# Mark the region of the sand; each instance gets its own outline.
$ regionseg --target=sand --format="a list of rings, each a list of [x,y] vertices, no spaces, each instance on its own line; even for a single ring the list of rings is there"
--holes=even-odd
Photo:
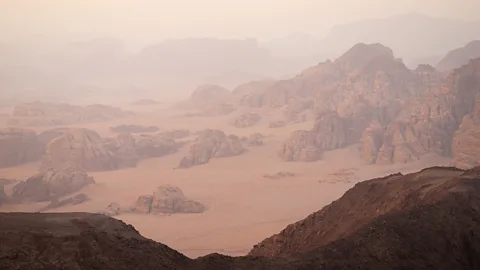
[[[169,216],[152,216],[136,214],[124,214],[116,217],[134,226],[142,235],[165,244],[193,258],[215,252],[230,255],[244,255],[258,242],[278,232],[286,226],[301,219],[337,199],[358,181],[389,174],[395,172],[412,172],[427,166],[448,164],[449,160],[434,156],[428,156],[419,161],[403,165],[365,165],[358,152],[358,145],[325,153],[323,160],[309,163],[283,162],[277,155],[280,146],[293,130],[311,128],[313,122],[307,122],[282,128],[268,129],[268,123],[273,120],[278,120],[279,112],[269,112],[261,109],[257,111],[264,116],[260,123],[250,128],[236,128],[231,125],[232,120],[243,111],[241,110],[230,115],[218,117],[180,117],[178,112],[168,111],[165,104],[139,107],[121,103],[122,108],[135,110],[139,113],[135,117],[103,123],[75,125],[95,130],[103,136],[113,136],[108,127],[120,124],[158,125],[162,131],[183,128],[193,131],[208,128],[219,128],[230,134],[245,136],[257,132],[267,135],[263,146],[249,148],[249,151],[239,156],[212,160],[207,164],[186,169],[174,169],[188,149],[187,145],[177,153],[163,157],[145,160],[139,163],[137,167],[115,171],[88,173],[96,179],[96,184],[81,190],[92,200],[84,204],[56,209],[57,212],[78,211],[96,212],[101,211],[112,201],[125,206],[133,204],[139,195],[152,193],[158,185],[169,184],[180,187],[187,197],[207,204],[208,210],[200,214],[177,214]],[[25,179],[34,173],[39,164],[34,163],[0,170],[0,178]],[[335,180],[329,175],[343,168],[355,168],[355,179],[349,181]],[[35,211],[41,208],[40,204],[8,205],[0,207],[0,211]],[[280,171],[294,172],[294,177],[275,179],[264,178],[263,174],[274,174]],[[38,127],[37,132],[48,128]]]

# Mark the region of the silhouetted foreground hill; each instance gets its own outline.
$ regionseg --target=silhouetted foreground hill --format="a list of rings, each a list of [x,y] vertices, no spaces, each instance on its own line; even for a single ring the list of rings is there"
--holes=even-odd
[[[142,237],[133,227],[118,220],[97,214],[75,213],[42,214],[34,213],[0,213],[0,269],[480,269],[480,167],[466,171],[453,168],[433,167],[408,175],[396,174],[359,183],[338,200],[303,220],[289,226],[280,233],[265,240],[254,248],[248,256],[235,258],[214,254],[192,260],[164,245]]]

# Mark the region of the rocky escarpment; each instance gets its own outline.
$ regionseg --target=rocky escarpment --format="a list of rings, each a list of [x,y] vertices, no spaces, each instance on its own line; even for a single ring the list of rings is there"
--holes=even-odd
[[[44,152],[44,146],[38,139],[34,131],[33,130],[12,128],[4,128],[0,130],[0,168],[14,166],[39,160]]]
[[[259,256],[284,256],[311,251],[353,234],[379,217],[395,215],[402,213],[406,214],[413,209],[429,205],[434,205],[450,198],[456,194],[464,192],[466,197],[480,192],[479,170],[465,171],[454,168],[433,167],[425,169],[419,172],[405,175],[395,174],[385,177],[362,182],[357,184],[340,198],[321,210],[296,223],[290,225],[281,232],[263,241],[254,247],[249,254]]]
[[[181,160],[179,164],[179,168],[185,168],[208,163],[211,159],[227,157],[239,155],[246,151],[244,147],[243,147],[240,139],[236,136],[231,135],[227,136],[223,131],[207,129],[200,132],[195,142],[190,146],[188,155]]]
[[[301,221],[289,226],[279,234],[262,242],[254,248],[247,257],[231,257],[214,254],[192,260],[162,244],[144,238],[131,226],[103,215],[82,213],[41,214],[35,213],[0,213],[0,257],[0,269],[44,268],[58,269],[235,269],[398,269],[477,269],[480,264],[480,235],[477,230],[480,225],[480,168],[465,171],[453,168],[429,168],[416,173],[405,175],[398,174],[359,183],[341,198]]]

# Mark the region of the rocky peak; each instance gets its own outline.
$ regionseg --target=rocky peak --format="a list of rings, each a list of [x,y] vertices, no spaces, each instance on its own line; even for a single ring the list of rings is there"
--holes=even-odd
[[[387,59],[395,61],[393,52],[390,48],[386,47],[381,44],[377,43],[371,44],[358,43],[340,57],[334,61],[334,65],[338,66],[347,71],[351,70],[360,69],[364,68],[374,60],[379,59]]]

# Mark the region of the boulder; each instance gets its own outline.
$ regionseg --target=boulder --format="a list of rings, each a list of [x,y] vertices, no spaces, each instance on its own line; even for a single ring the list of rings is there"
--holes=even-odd
[[[47,146],[42,165],[43,168],[49,168],[62,167],[66,164],[76,164],[88,171],[102,171],[118,169],[115,159],[111,152],[106,147],[102,138],[94,131],[81,128],[75,128],[66,132],[61,136],[51,141]]]
[[[206,207],[199,202],[194,201],[187,199],[180,188],[173,186],[165,185],[167,186],[159,186],[153,195],[144,195],[139,197],[133,211],[137,213],[159,215],[164,214],[187,213],[201,213],[205,211]]]
[[[87,174],[80,166],[71,164],[61,168],[57,167],[41,171],[28,179],[15,185],[12,190],[12,200],[15,202],[46,202],[56,200],[71,193],[78,191],[90,184],[94,184],[94,179]]]
[[[0,168],[14,166],[39,160],[44,152],[44,146],[38,139],[34,131],[33,130],[13,128],[4,128],[0,130]]]
[[[132,124],[126,125],[122,124],[122,125],[115,126],[110,128],[110,131],[116,133],[153,133],[158,131],[160,129],[156,126],[144,126]]]
[[[241,115],[237,118],[234,120],[233,125],[238,128],[244,128],[253,126],[258,123],[261,119],[260,115],[256,113],[247,113]]]
[[[245,151],[239,138],[235,136],[227,136],[223,131],[207,129],[199,132],[196,140],[193,145],[190,146],[189,153],[180,161],[179,168],[185,168],[208,163],[213,158],[219,158],[240,155]]]

